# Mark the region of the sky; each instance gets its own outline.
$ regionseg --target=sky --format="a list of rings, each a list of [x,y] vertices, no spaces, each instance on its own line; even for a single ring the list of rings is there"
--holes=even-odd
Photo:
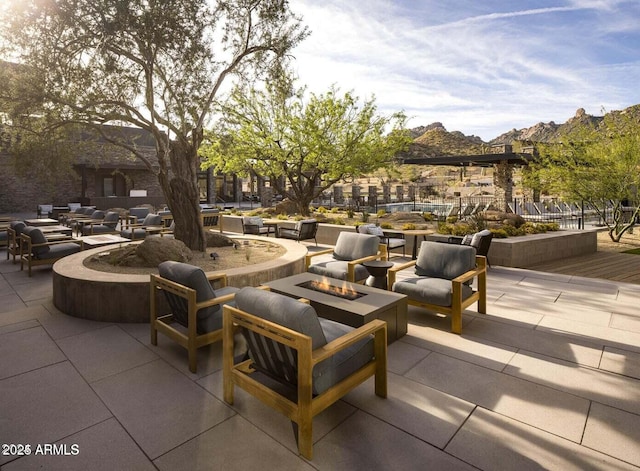
[[[289,0],[292,10],[301,16],[312,34],[293,51],[300,86],[305,84],[310,92],[324,93],[334,84],[343,92],[352,91],[363,100],[374,97],[380,114],[404,111],[410,128],[441,121],[448,131],[459,131],[488,141],[509,130],[529,127],[541,122],[565,123],[581,108],[596,116],[640,103],[640,0],[414,0]]]

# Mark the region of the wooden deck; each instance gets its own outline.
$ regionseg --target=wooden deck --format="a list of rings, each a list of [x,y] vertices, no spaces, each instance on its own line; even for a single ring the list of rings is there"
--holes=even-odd
[[[640,284],[640,255],[628,254],[604,251],[600,251],[589,255],[567,258],[552,262],[541,263],[528,268],[533,270],[593,278],[605,279],[636,284]]]

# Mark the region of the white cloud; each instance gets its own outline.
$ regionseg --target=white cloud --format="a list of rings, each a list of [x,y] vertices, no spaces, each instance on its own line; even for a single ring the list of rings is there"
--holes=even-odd
[[[379,110],[386,113],[403,110],[414,119],[409,124],[416,126],[440,121],[449,129],[478,135],[488,140],[509,129],[529,126],[541,121],[565,122],[580,106],[593,114],[599,114],[602,107],[616,109],[640,102],[640,96],[635,85],[640,77],[640,64],[631,54],[635,41],[625,43],[622,32],[637,40],[640,35],[634,16],[623,10],[632,4],[622,1],[573,0],[549,8],[528,8],[525,1],[518,10],[509,10],[511,2],[506,2],[500,11],[481,11],[478,3],[474,12],[456,10],[456,2],[390,2],[382,0],[356,2],[297,0],[292,6],[303,15],[313,34],[294,51],[301,84],[306,84],[313,92],[325,92],[331,84],[337,84],[343,91],[352,90],[363,99],[375,95]]]

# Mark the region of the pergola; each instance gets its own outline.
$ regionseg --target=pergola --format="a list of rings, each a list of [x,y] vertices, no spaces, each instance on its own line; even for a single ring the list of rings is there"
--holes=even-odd
[[[470,166],[489,167],[494,167],[494,183],[496,190],[494,204],[503,210],[508,211],[507,203],[512,200],[513,182],[513,167],[517,165],[526,165],[537,157],[533,148],[526,149],[530,152],[512,152],[510,145],[498,146],[504,152],[469,155],[437,156],[416,155],[416,153],[399,156],[400,163],[405,164],[464,167]]]

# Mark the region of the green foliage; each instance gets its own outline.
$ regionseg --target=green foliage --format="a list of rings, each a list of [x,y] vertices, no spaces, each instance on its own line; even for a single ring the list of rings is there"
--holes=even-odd
[[[434,217],[432,213],[430,212],[423,212],[422,215],[425,221],[430,222],[434,220]]]
[[[377,211],[377,217],[379,218],[385,216],[387,213],[385,209],[381,209]]]
[[[610,201],[614,202],[613,222],[606,222],[612,240],[619,241],[622,234],[632,227],[634,217],[640,213],[639,201],[636,192],[640,185],[640,124],[631,118],[625,117],[613,118],[608,114],[599,128],[578,127],[561,142],[542,148],[539,161],[532,166],[531,174],[528,178],[529,184],[550,189],[569,201],[584,201],[590,203],[600,214],[603,220],[607,220],[602,213],[600,201]],[[621,203],[626,200],[634,202],[635,210],[630,222],[625,222],[622,216]]]
[[[367,211],[362,211],[361,219],[363,223],[367,223],[369,221],[370,215]]]
[[[337,207],[333,207],[330,212],[333,214],[335,214],[339,212],[341,210]]]
[[[415,224],[413,223],[405,223],[402,227],[403,230],[414,230],[417,228]]]
[[[393,229],[393,225],[390,223],[384,222],[386,223],[381,223],[380,226],[383,229]]]
[[[311,201],[330,186],[343,179],[357,177],[390,164],[398,151],[405,149],[411,140],[404,128],[405,118],[400,112],[390,116],[379,116],[373,98],[360,105],[358,97],[351,92],[341,95],[335,86],[325,94],[305,96],[305,89],[296,89],[285,73],[268,84],[266,90],[239,88],[233,92],[231,101],[222,110],[224,118],[219,127],[207,135],[207,145],[200,150],[206,161],[204,165],[225,173],[246,174],[249,170],[270,179],[276,191],[293,201],[303,214],[308,214],[307,209]]]
[[[347,217],[351,219],[354,217],[355,211],[351,208],[347,208],[346,211]]]
[[[321,206],[319,206],[317,210],[318,213],[323,214],[327,213],[328,211],[325,207]]]
[[[243,0],[169,0],[157,1],[135,0],[75,0],[71,1],[22,1],[4,2],[0,12],[0,53],[23,65],[21,87],[2,87],[3,105],[11,105],[11,110],[3,109],[7,116],[37,116],[51,128],[80,125],[101,132],[107,141],[130,152],[156,174],[167,201],[174,211],[176,227],[175,234],[190,248],[203,251],[205,242],[198,216],[198,188],[195,176],[200,161],[198,151],[203,138],[203,127],[212,118],[219,92],[229,80],[261,80],[286,66],[290,52],[309,33],[289,7],[289,3],[278,0],[247,1]],[[110,132],[122,125],[144,129],[157,140],[155,162],[126,133]]]
[[[276,218],[280,220],[288,220],[289,218],[287,214],[281,213],[277,215]]]
[[[455,223],[458,219],[458,217],[456,216],[449,216],[446,218],[446,222],[451,223]]]
[[[509,236],[507,232],[504,228],[493,228],[489,230],[492,232],[494,238],[508,238]]]

